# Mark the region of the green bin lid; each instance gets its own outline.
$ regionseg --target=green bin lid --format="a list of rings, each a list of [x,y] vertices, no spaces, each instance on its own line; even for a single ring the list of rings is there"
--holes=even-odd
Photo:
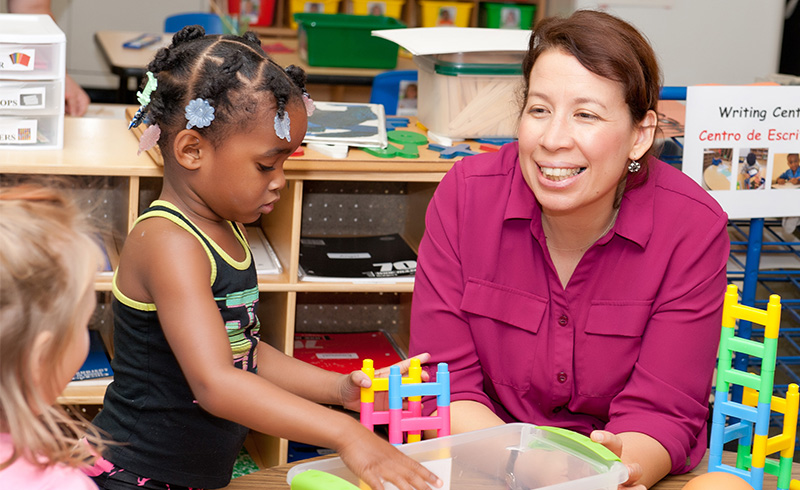
[[[441,75],[449,76],[468,75],[480,75],[513,76],[522,74],[522,62],[525,52],[510,51],[508,52],[485,52],[451,53],[431,55],[415,56],[416,62]]]

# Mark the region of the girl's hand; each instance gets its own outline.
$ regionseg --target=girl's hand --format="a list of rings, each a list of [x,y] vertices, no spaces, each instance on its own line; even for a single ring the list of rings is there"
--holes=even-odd
[[[339,395],[342,407],[355,411],[360,411],[360,392],[361,388],[369,388],[371,385],[371,379],[363,372],[358,370],[346,375],[341,376],[339,382]],[[430,354],[425,353],[406,359],[396,364],[400,369],[401,375],[407,375],[409,368],[411,359],[415,358],[419,359],[421,364],[425,364],[430,358]],[[387,393],[376,393],[376,410],[382,410],[388,406]],[[388,366],[375,371],[375,377],[388,377],[391,366]],[[428,381],[429,376],[425,370],[422,370],[421,377],[423,382]]]
[[[595,442],[600,443],[619,457],[621,458],[623,442],[621,438],[617,435],[607,431],[595,430],[590,435],[590,439]],[[619,490],[628,490],[632,489],[639,490],[646,490],[646,486],[636,483],[643,475],[642,467],[636,462],[631,464],[626,464],[629,476],[628,480],[619,486]]]
[[[437,476],[419,463],[404,454],[387,442],[359,425],[358,433],[336,449],[345,464],[373,490],[384,490],[383,481],[392,482],[399,490],[427,490],[432,487],[439,488],[444,484]]]

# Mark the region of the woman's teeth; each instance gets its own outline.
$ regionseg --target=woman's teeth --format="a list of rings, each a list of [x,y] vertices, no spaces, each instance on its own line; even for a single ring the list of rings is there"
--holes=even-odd
[[[585,170],[585,167],[575,168],[559,168],[539,167],[544,177],[548,179],[548,180],[559,181],[572,177],[581,173]]]

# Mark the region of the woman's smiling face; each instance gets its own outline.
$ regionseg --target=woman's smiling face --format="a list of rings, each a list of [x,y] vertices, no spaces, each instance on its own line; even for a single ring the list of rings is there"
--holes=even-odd
[[[633,122],[620,84],[590,72],[573,56],[556,48],[543,53],[535,62],[530,75],[530,85],[526,103],[519,125],[519,156],[523,175],[543,208],[551,213],[566,214],[578,209],[612,206],[617,188],[630,160],[635,159],[644,154],[652,139]]]

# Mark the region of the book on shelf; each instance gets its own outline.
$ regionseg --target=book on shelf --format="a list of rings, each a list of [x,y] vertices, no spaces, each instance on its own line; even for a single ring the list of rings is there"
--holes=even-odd
[[[119,264],[119,250],[116,241],[112,235],[108,233],[97,233],[96,238],[97,242],[103,254],[103,263],[99,272],[100,276],[112,276]]]
[[[100,332],[95,330],[89,330],[90,342],[89,352],[86,359],[81,367],[73,377],[70,384],[79,383],[82,385],[93,384],[109,384],[113,378],[113,371],[111,367],[109,357],[102,339]]]
[[[315,102],[315,111],[308,119],[308,127],[303,143],[320,143],[361,147],[386,148],[388,144],[385,110],[383,104]]]
[[[327,370],[345,374],[361,368],[363,359],[373,359],[375,369],[386,367],[401,361],[406,357],[398,347],[389,334],[382,330],[375,331],[336,333],[295,333],[294,340],[294,357],[300,360]]]
[[[280,274],[283,270],[280,260],[261,229],[255,226],[245,227],[248,242],[251,250],[251,254],[258,274]]]
[[[364,282],[413,282],[416,269],[417,255],[399,234],[345,237],[300,237],[299,277],[301,281]]]

